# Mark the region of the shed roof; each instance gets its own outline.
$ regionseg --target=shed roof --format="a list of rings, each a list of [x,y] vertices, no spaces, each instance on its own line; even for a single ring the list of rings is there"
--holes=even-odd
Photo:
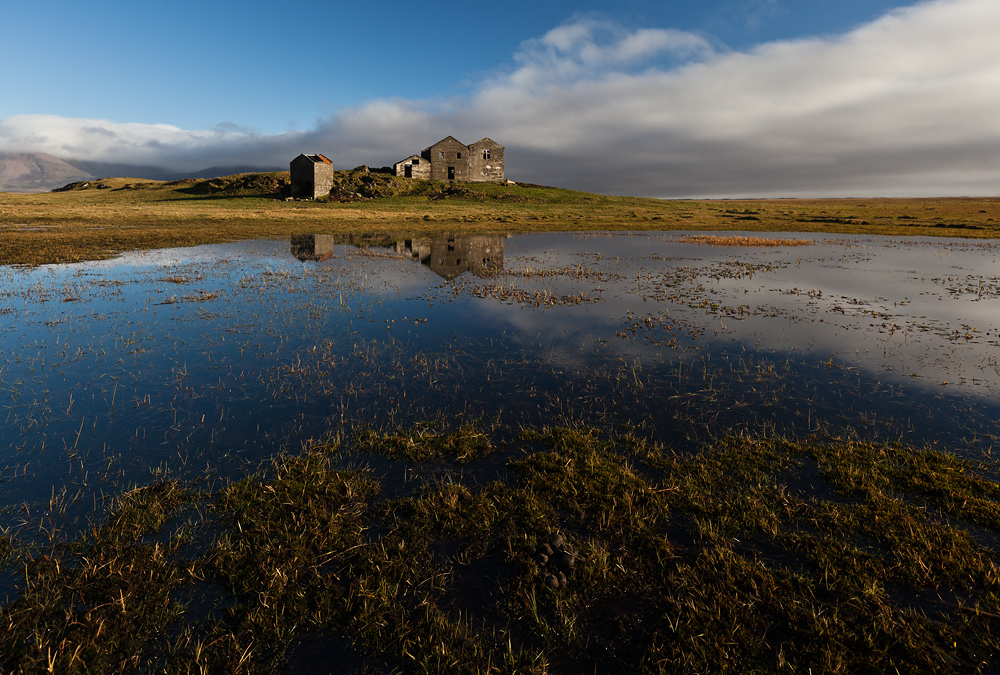
[[[332,164],[332,161],[321,154],[315,154],[311,155],[303,154],[299,155],[306,158],[315,163],[321,163]]]

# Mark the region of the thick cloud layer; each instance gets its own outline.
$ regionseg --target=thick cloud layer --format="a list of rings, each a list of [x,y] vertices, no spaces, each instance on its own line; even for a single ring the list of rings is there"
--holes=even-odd
[[[455,100],[379,100],[320,121],[311,131],[259,136],[225,124],[212,131],[188,131],[165,125],[140,125],[44,116],[16,116],[0,120],[0,151],[43,151],[59,157],[157,165],[180,171],[234,163],[282,167],[298,152],[325,152],[341,167],[391,164],[449,134],[470,143],[486,135],[507,146],[507,174],[514,179],[609,193],[668,197],[755,196],[889,196],[995,194],[1000,184],[1000,5],[996,0],[937,0],[898,10],[844,35],[762,45],[749,52],[730,52],[699,35],[664,29],[627,30],[601,18],[581,17],[522,45],[509,68],[493,76],[467,97]]]

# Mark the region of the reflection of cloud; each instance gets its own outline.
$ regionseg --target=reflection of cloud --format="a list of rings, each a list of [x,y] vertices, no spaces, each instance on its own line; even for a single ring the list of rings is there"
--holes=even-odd
[[[516,237],[508,247],[508,269],[522,269],[526,262],[559,268],[589,251],[600,250],[606,261],[621,259],[624,278],[620,283],[607,283],[603,302],[589,306],[561,306],[545,310],[484,300],[470,304],[476,323],[525,337],[525,348],[564,367],[595,365],[589,356],[596,349],[653,364],[674,351],[661,345],[676,336],[678,343],[711,352],[732,347],[823,363],[832,358],[836,367],[858,368],[874,379],[935,393],[945,391],[993,398],[1000,389],[1000,371],[997,366],[999,328],[996,297],[977,301],[975,293],[954,298],[940,280],[965,275],[980,275],[991,269],[995,250],[975,247],[949,249],[942,242],[901,247],[886,238],[868,238],[861,252],[841,245],[818,243],[796,264],[801,252],[784,249],[726,249],[684,244],[657,236],[624,236],[591,240],[549,235],[542,237]],[[668,303],[656,298],[655,285],[671,264],[648,260],[650,250],[665,258],[686,258],[675,264],[699,268],[716,260],[786,263],[779,269],[740,279],[712,279],[704,273],[698,277],[707,290],[692,291],[694,284],[669,288],[685,299]],[[669,333],[657,325],[626,340],[614,334],[627,326],[624,316],[632,312],[638,321],[667,309],[675,330]],[[544,287],[558,293],[573,293],[565,278],[512,278],[504,283],[535,289]],[[702,335],[691,343],[684,327],[699,327]],[[729,317],[725,307],[749,307],[749,312]],[[703,297],[720,308],[717,314],[698,303]],[[642,277],[636,275],[638,265],[644,266]],[[657,337],[658,345],[645,338]]]
[[[448,134],[468,140],[488,135],[507,146],[507,172],[512,178],[606,192],[661,196],[991,194],[996,190],[996,160],[1000,147],[1000,45],[994,30],[1000,19],[1000,4],[992,0],[932,0],[890,13],[845,35],[765,44],[746,52],[715,51],[702,36],[669,29],[628,29],[592,16],[579,17],[521,45],[508,71],[495,75],[467,97],[440,101],[379,100],[341,112],[305,132],[262,135],[224,125],[212,131],[187,131],[165,125],[139,125],[43,116],[17,116],[0,120],[0,150],[41,150],[60,157],[162,165],[181,170],[233,163],[283,166],[303,148],[329,152],[338,166],[388,164]],[[745,5],[755,11],[770,11],[770,2]]]

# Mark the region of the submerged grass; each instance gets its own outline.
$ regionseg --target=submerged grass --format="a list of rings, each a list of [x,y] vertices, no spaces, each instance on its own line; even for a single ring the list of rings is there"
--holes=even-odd
[[[816,243],[812,240],[738,236],[690,235],[679,238],[681,242],[714,246],[755,247],[807,246]]]
[[[272,672],[295,660],[303,642],[328,645],[326,656],[344,672],[914,672],[969,673],[995,670],[1000,639],[1000,577],[997,570],[1000,497],[993,464],[974,465],[946,453],[899,446],[728,438],[710,442],[694,454],[676,454],[628,428],[614,435],[587,428],[535,428],[498,441],[500,429],[418,427],[371,432],[274,459],[268,468],[212,494],[195,494],[172,482],[130,492],[86,537],[42,550],[12,552],[23,572],[19,599],[3,607],[0,659],[4,672]],[[482,484],[456,472],[425,474],[401,494],[387,495],[379,470],[350,468],[357,451],[414,465],[446,459],[472,467],[495,448],[504,448],[507,477]]]
[[[192,180],[167,183],[120,178],[85,183],[65,191],[40,194],[0,194],[0,264],[39,264],[107,258],[127,250],[171,247],[303,234],[409,234],[415,236],[574,230],[733,230],[976,237],[1000,236],[1000,200],[994,198],[686,201],[609,196],[529,185],[456,184],[343,173],[337,182],[373,197],[364,201],[285,202],[279,187],[287,182],[287,171],[270,174],[245,174],[199,182]]]

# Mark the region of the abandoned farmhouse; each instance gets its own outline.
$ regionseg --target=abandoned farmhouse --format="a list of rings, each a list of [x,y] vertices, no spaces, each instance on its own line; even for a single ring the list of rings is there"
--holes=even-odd
[[[468,146],[449,136],[425,149],[418,155],[413,155],[395,164],[394,168],[396,176],[419,178],[434,180],[450,180],[476,182],[501,182],[505,181],[504,164],[504,147],[487,137]]]
[[[484,138],[470,145],[462,144],[451,135],[421,151],[396,163],[392,169],[395,176],[408,178],[449,181],[482,182],[502,182],[506,181],[504,166],[504,147],[489,138]],[[332,161],[321,154],[301,154],[290,162],[291,184],[291,198],[296,199],[314,199],[328,195],[333,187],[334,171]]]

